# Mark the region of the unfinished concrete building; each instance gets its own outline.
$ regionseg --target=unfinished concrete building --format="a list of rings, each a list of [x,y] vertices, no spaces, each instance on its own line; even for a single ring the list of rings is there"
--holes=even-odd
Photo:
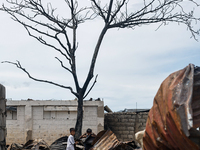
[[[49,100],[48,101],[32,100],[24,100],[18,101],[14,100],[10,101],[10,99],[7,103],[7,123],[6,121],[7,129],[7,144],[16,143],[24,143],[30,139],[41,138],[45,140],[49,145],[58,138],[65,135],[69,135],[69,128],[75,127],[77,112],[77,100],[68,100],[64,101],[58,100],[53,101]],[[82,132],[84,133],[87,128],[91,128],[95,134],[104,129],[104,105],[103,101],[84,101],[84,110],[83,125]]]

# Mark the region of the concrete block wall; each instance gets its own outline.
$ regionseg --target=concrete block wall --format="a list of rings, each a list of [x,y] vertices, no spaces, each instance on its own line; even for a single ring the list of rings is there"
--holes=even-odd
[[[97,126],[98,120],[96,119],[97,117],[97,107],[84,107],[83,120],[83,131],[81,131],[85,133],[88,127],[94,130],[92,131],[95,133],[99,132],[97,130]]]
[[[63,136],[71,134],[69,132],[70,128],[75,126],[77,114],[76,110],[77,106],[77,101],[74,100],[70,101],[32,101],[34,100],[26,101],[16,101],[8,101],[7,104],[9,106],[13,106],[17,107],[17,120],[7,120],[7,129],[8,133],[7,138],[7,144],[16,143],[24,143],[29,140],[39,138],[44,139],[49,145],[57,139]],[[87,128],[91,128],[95,134],[100,131],[104,129],[104,105],[103,101],[84,101],[83,123],[82,133],[86,133],[85,132]]]
[[[67,114],[66,117],[64,112],[58,112],[61,114],[63,113],[65,118],[64,119],[60,117],[60,118],[55,117],[55,118],[48,119],[44,119],[43,115],[44,111],[43,112],[43,107],[33,107],[33,126],[32,139],[41,138],[43,139],[49,144],[53,143],[55,140],[63,136],[68,135],[69,135],[69,128],[74,127],[76,122],[76,117],[73,118],[69,117],[69,120]],[[54,114],[56,116],[56,112],[53,112]]]
[[[8,120],[6,121],[7,131],[6,143],[9,144],[13,143],[10,141],[15,141],[15,143],[19,143],[23,142],[24,144],[25,140],[24,138],[25,134],[25,130],[24,126],[25,122],[25,106],[18,106],[17,109],[17,120]]]
[[[135,133],[137,133],[137,132],[145,129],[146,125],[146,121],[148,117],[148,112],[132,113],[126,113],[120,112],[118,113],[109,113],[105,114],[105,121],[104,119],[105,126],[104,124],[105,128],[106,129],[110,128],[116,135],[119,140],[124,141],[130,141],[135,139]]]

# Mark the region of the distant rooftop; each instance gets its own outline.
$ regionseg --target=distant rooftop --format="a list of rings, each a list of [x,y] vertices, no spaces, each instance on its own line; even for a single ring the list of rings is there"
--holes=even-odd
[[[6,110],[9,111],[17,111],[17,108],[12,106],[6,106]]]
[[[149,109],[123,109],[125,110],[121,110],[117,112],[137,112],[135,113],[140,112],[149,112],[151,110]]]

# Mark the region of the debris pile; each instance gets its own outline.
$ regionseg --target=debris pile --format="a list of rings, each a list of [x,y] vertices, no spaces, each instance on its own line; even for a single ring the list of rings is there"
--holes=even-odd
[[[6,149],[9,150],[19,150],[23,149],[23,145],[17,143],[13,143]]]
[[[133,150],[138,149],[138,148],[134,141],[127,142],[123,142],[119,141],[114,133],[110,130],[105,130],[98,133],[96,138],[92,139],[92,138],[87,140],[92,140],[91,141],[93,146],[91,149],[92,150]],[[44,140],[40,139],[30,140],[25,144],[24,145],[15,143],[11,144],[8,148],[8,150],[26,150],[24,149],[33,150],[65,150],[67,145],[67,141],[68,137],[66,136],[65,136],[58,139],[49,146],[48,145]],[[79,144],[76,145],[76,150],[84,150],[83,141],[79,140]],[[88,139],[84,139],[86,140]]]
[[[40,139],[36,139],[34,140],[30,140],[25,144],[24,145],[20,144],[14,143],[9,146],[7,150],[22,150],[26,149],[33,150],[50,150],[49,146],[48,145],[44,140]]]

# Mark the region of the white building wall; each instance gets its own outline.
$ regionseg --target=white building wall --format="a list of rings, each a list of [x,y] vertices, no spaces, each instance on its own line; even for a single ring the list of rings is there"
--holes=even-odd
[[[32,139],[41,138],[45,140],[49,145],[57,139],[62,136],[69,135],[69,130],[71,127],[75,127],[77,111],[77,101],[8,101],[7,104],[9,106],[17,106],[17,120],[11,120],[7,119],[7,133],[8,131],[7,139],[7,144],[16,143],[24,143],[28,140]],[[83,124],[82,133],[84,133],[87,128],[91,128],[95,134],[99,132],[99,131],[103,130],[104,122],[104,105],[102,101],[84,101],[84,107]]]
[[[15,143],[19,143],[23,142],[24,144],[25,140],[24,138],[25,132],[24,126],[25,122],[24,118],[25,116],[25,107],[23,106],[18,106],[17,109],[17,121],[16,119],[12,120],[13,119],[8,119],[6,120],[7,134],[6,142],[9,143],[9,141],[15,141]]]
[[[97,130],[98,123],[97,125],[98,121],[97,112],[97,107],[93,107],[87,106],[89,107],[84,107],[83,123],[83,129],[84,133],[86,131],[88,127],[94,130],[92,131],[95,133],[99,132],[97,131],[98,129]]]
[[[72,118],[72,116],[69,116],[68,112],[64,111],[44,111],[44,107],[39,107],[35,106],[37,107],[33,107],[33,130],[32,137],[33,139],[37,138],[41,138],[45,140],[46,141],[51,141],[48,143],[51,143],[56,139],[58,138],[69,134],[69,128],[74,127],[76,122],[76,117]],[[44,115],[46,112],[50,113],[50,117],[49,119],[49,115],[44,116]],[[74,116],[76,115],[75,113]]]

